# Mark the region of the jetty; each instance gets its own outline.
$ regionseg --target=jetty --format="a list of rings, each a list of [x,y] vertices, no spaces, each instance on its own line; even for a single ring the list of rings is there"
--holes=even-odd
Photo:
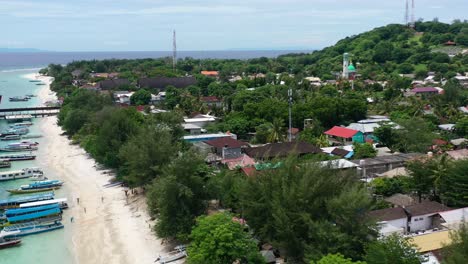
[[[43,117],[56,115],[60,112],[61,106],[45,106],[43,107],[34,107],[14,108],[0,109],[0,119],[5,119],[14,122],[22,120],[22,121],[26,120],[30,120],[34,117]]]

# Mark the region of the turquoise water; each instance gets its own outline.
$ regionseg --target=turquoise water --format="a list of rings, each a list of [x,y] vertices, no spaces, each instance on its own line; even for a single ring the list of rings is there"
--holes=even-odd
[[[70,249],[71,241],[69,233],[67,229],[68,222],[64,220],[65,229],[58,230],[41,234],[27,236],[22,239],[21,246],[17,247],[0,250],[0,264],[30,264],[34,263],[41,264],[54,264],[73,263],[72,256]],[[34,97],[27,102],[9,102],[7,97],[16,96],[23,96],[27,94],[36,94],[44,86],[38,86],[22,76],[38,71],[36,70],[22,70],[20,71],[0,71],[0,94],[3,98],[0,104],[0,108],[13,108],[20,107],[39,106],[40,102],[38,98]],[[49,179],[57,179],[59,175],[55,175],[53,170],[49,170],[49,168],[41,166],[37,160],[25,161],[12,162],[12,168],[0,169],[2,171],[14,170],[29,167],[41,167],[46,175]],[[27,179],[21,179],[12,181],[0,182],[0,199],[11,197],[9,193],[4,190],[16,187],[31,182]],[[51,155],[54,153],[46,153],[40,149],[46,143],[44,138],[34,138],[29,140],[39,142],[39,151],[34,152],[37,155]],[[40,134],[38,123],[41,119],[33,119],[34,125],[30,127],[31,134]],[[67,197],[67,186],[55,192],[55,196],[59,198]],[[5,120],[4,120],[0,120],[0,132],[9,127]],[[0,146],[16,141],[0,141]],[[64,219],[68,219],[66,210],[64,213]]]

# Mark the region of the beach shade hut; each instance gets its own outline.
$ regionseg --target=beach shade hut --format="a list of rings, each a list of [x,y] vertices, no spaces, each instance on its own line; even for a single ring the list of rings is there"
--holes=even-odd
[[[344,127],[335,126],[329,130],[324,132],[329,138],[329,140],[333,143],[338,143],[344,145],[347,143],[351,144],[353,142],[363,143],[365,142],[365,138],[363,133],[357,130],[351,129]]]

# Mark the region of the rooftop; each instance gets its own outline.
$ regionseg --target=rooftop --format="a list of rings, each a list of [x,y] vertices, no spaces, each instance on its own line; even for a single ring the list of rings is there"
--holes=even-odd
[[[439,90],[433,87],[418,87],[420,88],[415,88],[411,90],[411,92],[416,93],[430,93],[430,92],[434,93],[438,93],[439,91]]]
[[[399,154],[398,154],[383,156],[373,158],[369,158],[360,160],[352,160],[350,161],[356,164],[361,165],[361,161],[363,161],[365,165],[365,166],[386,165],[384,164],[400,163],[420,156],[423,154],[415,153],[401,153]]]
[[[451,241],[450,236],[450,231],[448,230],[443,230],[445,231],[434,232],[432,233],[415,236],[410,238],[414,244],[415,244],[418,249],[419,252],[426,252],[440,249],[444,247],[444,245],[450,244]]]
[[[230,137],[222,137],[224,138],[219,138],[211,140],[205,141],[203,142],[205,143],[216,148],[221,148],[225,147],[234,148],[238,148],[248,146],[248,144],[244,142],[234,139]]]
[[[413,216],[417,216],[422,215],[443,212],[449,210],[450,210],[450,208],[437,202],[433,201],[424,201],[421,203],[419,203],[409,206],[406,208],[407,212]]]
[[[404,209],[400,207],[395,207],[393,208],[388,208],[377,210],[370,211],[368,214],[370,217],[380,222],[383,221],[389,221],[398,219],[407,218],[407,217],[406,213]]]
[[[324,133],[328,135],[333,136],[344,138],[351,138],[359,132],[358,130],[351,129],[343,127],[335,126],[329,130],[324,132]]]
[[[266,158],[283,157],[287,156],[291,154],[299,154],[297,155],[306,154],[313,154],[322,153],[321,149],[311,144],[304,142],[286,142],[282,143],[275,143],[269,144],[259,147],[248,148],[244,151],[250,156],[256,158]]]

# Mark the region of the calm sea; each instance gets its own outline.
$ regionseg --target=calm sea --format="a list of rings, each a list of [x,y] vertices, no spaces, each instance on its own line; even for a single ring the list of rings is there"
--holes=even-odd
[[[0,250],[0,264],[24,264],[39,263],[54,264],[73,263],[73,259],[71,249],[71,239],[69,227],[69,213],[65,210],[64,215],[65,229],[34,235],[23,237],[21,246],[17,247],[4,249]],[[0,108],[9,108],[35,106],[41,105],[37,96],[26,102],[9,102],[7,97],[14,96],[23,96],[27,94],[37,94],[42,87],[30,82],[23,76],[37,71],[32,70],[0,70],[0,93],[3,97]],[[60,177],[54,171],[46,167],[46,162],[44,162],[48,155],[53,155],[53,153],[46,153],[44,147],[47,143],[44,138],[30,139],[39,142],[39,150],[35,154],[42,158],[32,161],[26,161],[12,162],[12,167],[8,168],[0,169],[2,171],[16,170],[31,167],[39,167],[44,170],[45,175],[51,179],[56,179]],[[31,181],[27,179],[21,179],[12,181],[0,182],[0,199],[4,199],[12,197],[5,189],[17,188],[22,184],[26,184]],[[30,128],[31,134],[40,134],[41,132],[38,125],[41,119],[33,119],[34,125]],[[65,187],[55,192],[57,198],[70,197],[70,194]],[[0,132],[8,128],[9,124],[4,120],[0,120]],[[0,148],[11,142],[0,141]]]
[[[65,64],[70,62],[79,60],[108,59],[126,59],[149,58],[159,58],[172,56],[172,52],[168,51],[155,51],[151,52],[42,52],[20,53],[0,53],[0,69],[18,69],[36,67],[42,67],[51,63],[58,64]],[[307,53],[312,51],[296,50],[274,50],[272,51],[265,50],[261,51],[179,51],[177,57],[182,58],[190,57],[198,59],[212,58],[215,59],[246,59],[264,57],[274,58],[280,55],[291,53]]]

